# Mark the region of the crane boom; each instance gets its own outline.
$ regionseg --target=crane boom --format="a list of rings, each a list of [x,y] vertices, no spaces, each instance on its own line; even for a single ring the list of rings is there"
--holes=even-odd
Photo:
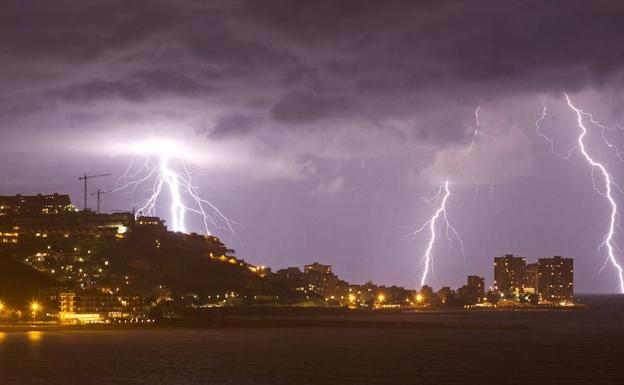
[[[96,195],[97,197],[97,213],[99,214],[101,213],[100,208],[101,199],[101,195],[105,194],[110,192],[111,191],[100,190],[102,189],[97,189],[97,191],[93,193],[89,194],[92,196]]]
[[[84,211],[86,211],[88,207],[87,206],[87,184],[89,179],[108,176],[112,175],[108,173],[106,174],[89,175],[85,174],[77,179],[80,181],[84,180]]]

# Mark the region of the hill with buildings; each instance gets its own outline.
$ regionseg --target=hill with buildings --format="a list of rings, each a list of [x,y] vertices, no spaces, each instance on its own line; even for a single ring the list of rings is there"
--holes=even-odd
[[[67,195],[48,195],[0,197],[0,251],[14,260],[28,265],[47,276],[58,281],[66,291],[106,292],[117,295],[139,295],[149,299],[190,297],[204,302],[213,298],[259,296],[288,297],[293,291],[279,280],[271,279],[270,270],[250,264],[236,257],[235,251],[227,248],[217,237],[168,231],[164,221],[156,217],[135,217],[130,213],[101,214],[88,211],[77,211]]]
[[[567,306],[573,303],[573,261],[560,257],[538,259],[537,263],[527,264],[525,258],[511,255],[494,258],[494,287],[486,290],[484,277],[469,276],[465,285],[456,290],[446,286],[436,292],[426,285],[417,291],[395,286],[381,286],[371,283],[353,284],[340,279],[329,265],[314,263],[300,267],[291,267],[272,272],[270,268],[251,264],[240,258],[217,237],[169,231],[162,219],[155,217],[136,217],[131,213],[100,214],[89,211],[77,211],[66,195],[0,197],[0,299],[21,308],[38,295],[45,309],[58,309],[58,318],[63,322],[99,322],[103,320],[144,319],[150,315],[173,317],[212,307],[250,305],[336,306],[358,308],[538,306]]]

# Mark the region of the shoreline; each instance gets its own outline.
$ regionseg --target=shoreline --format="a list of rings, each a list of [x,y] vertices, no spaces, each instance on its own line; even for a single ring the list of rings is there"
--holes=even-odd
[[[526,329],[527,325],[514,323],[499,325],[493,325],[486,322],[474,323],[469,320],[436,319],[418,320],[417,315],[446,316],[480,314],[490,313],[494,314],[515,313],[564,313],[581,310],[598,309],[584,305],[572,307],[519,307],[452,309],[395,309],[357,310],[342,308],[286,308],[282,307],[268,308],[220,308],[198,313],[191,317],[161,320],[148,323],[123,323],[68,325],[53,323],[38,323],[0,324],[0,333],[19,333],[53,331],[98,331],[159,330],[210,329],[231,329],[250,328],[254,329],[275,328],[385,328],[418,329]]]

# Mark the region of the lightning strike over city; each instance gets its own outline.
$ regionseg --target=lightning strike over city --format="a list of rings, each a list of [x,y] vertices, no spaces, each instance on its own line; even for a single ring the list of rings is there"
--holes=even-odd
[[[618,225],[618,221],[620,217],[616,200],[613,194],[613,190],[623,191],[621,187],[615,182],[613,177],[602,162],[596,161],[587,148],[585,140],[588,133],[584,120],[586,118],[593,125],[601,129],[600,139],[609,149],[614,150],[616,157],[621,160],[621,153],[618,147],[610,142],[605,136],[605,132],[611,130],[594,119],[593,115],[575,106],[568,94],[564,92],[567,106],[575,113],[577,126],[579,133],[575,145],[565,153],[561,153],[556,150],[554,141],[541,131],[541,124],[547,115],[547,106],[543,100],[541,117],[535,122],[536,131],[539,136],[548,142],[551,152],[564,160],[569,160],[577,148],[585,160],[591,167],[592,189],[605,198],[610,208],[607,231],[598,250],[607,249],[607,253],[604,264],[600,270],[602,272],[609,262],[616,270],[619,283],[619,291],[624,294],[624,270],[618,260],[618,255],[623,252],[614,239]],[[595,173],[597,170],[605,182],[602,190],[597,184]]]
[[[158,384],[185,385],[262,384],[340,385],[429,383],[474,385],[527,384],[623,385],[624,369],[624,21],[624,0],[470,0],[65,0],[43,1],[3,0],[0,13],[0,384]]]
[[[450,223],[447,214],[447,203],[451,194],[449,186],[449,181],[445,181],[439,188],[438,192],[431,201],[437,207],[432,217],[425,222],[422,226],[411,233],[411,236],[415,236],[428,229],[429,233],[429,239],[424,253],[421,260],[424,266],[420,281],[421,286],[427,282],[428,276],[433,267],[434,259],[433,250],[436,242],[438,221],[441,219],[444,224],[449,242],[452,242],[451,234],[458,243],[461,252],[465,257],[463,240],[455,229]]]
[[[212,229],[223,230],[234,236],[234,222],[223,214],[213,203],[200,197],[198,189],[193,183],[192,175],[186,163],[185,159],[193,156],[193,152],[186,148],[174,142],[165,140],[151,140],[131,145],[124,146],[125,151],[131,154],[132,160],[125,173],[118,178],[114,192],[123,191],[134,193],[143,185],[148,186],[148,196],[140,203],[140,207],[136,211],[136,216],[156,216],[159,208],[167,205],[163,201],[169,201],[168,208],[168,213],[173,231],[185,233],[189,232],[189,227],[187,223],[189,213],[199,215],[206,235],[212,235]],[[137,167],[137,158],[141,158],[142,162]]]

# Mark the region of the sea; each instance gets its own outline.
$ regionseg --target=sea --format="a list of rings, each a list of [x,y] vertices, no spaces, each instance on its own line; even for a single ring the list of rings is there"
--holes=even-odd
[[[262,323],[262,327],[198,327],[121,330],[37,330],[0,333],[0,385],[68,385],[111,384],[188,385],[351,384],[355,385],[376,384],[589,384],[624,384],[624,296],[587,295],[579,299],[592,307],[586,310],[422,311],[364,316],[331,316],[329,322],[323,317],[292,318],[294,322]]]

